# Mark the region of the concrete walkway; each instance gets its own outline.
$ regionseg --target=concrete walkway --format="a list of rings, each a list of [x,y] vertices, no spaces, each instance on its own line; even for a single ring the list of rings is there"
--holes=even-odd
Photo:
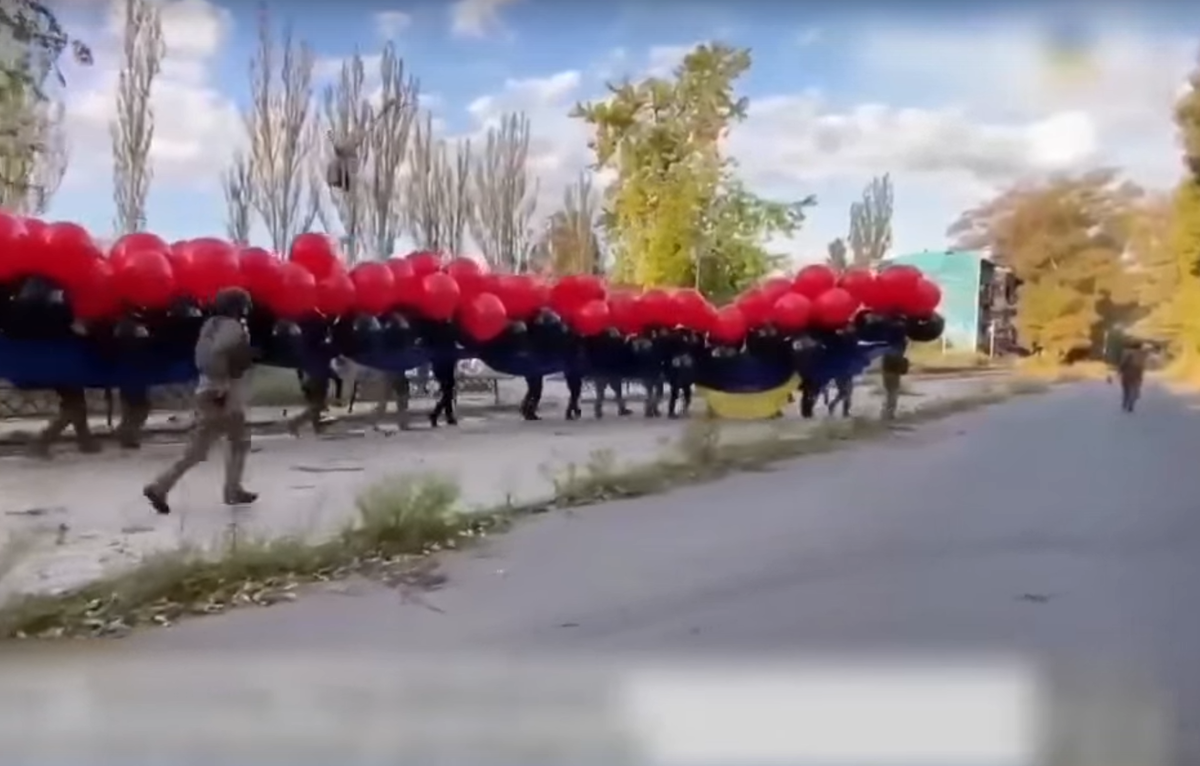
[[[389,476],[443,474],[459,481],[464,507],[494,507],[505,502],[528,503],[552,498],[555,480],[569,465],[585,466],[597,452],[610,451],[624,464],[653,460],[678,439],[686,425],[681,421],[646,421],[638,417],[564,423],[559,414],[539,423],[524,423],[513,416],[465,417],[458,428],[425,429],[389,435],[354,429],[324,438],[271,435],[256,438],[247,485],[262,495],[251,509],[230,509],[219,503],[222,457],[218,452],[184,479],[172,497],[176,512],[167,518],[153,515],[139,492],[142,484],[179,454],[179,445],[152,444],[135,454],[108,453],[89,457],[67,452],[50,464],[13,456],[0,458],[0,537],[35,544],[5,576],[2,549],[0,553],[0,594],[67,590],[134,563],[151,552],[222,544],[233,528],[244,537],[323,536],[339,529],[355,516],[354,500],[363,489]],[[913,381],[902,406],[969,395],[996,381],[944,380]],[[729,423],[722,428],[723,439],[751,438],[772,428],[770,423]],[[861,390],[857,404],[859,413],[878,413],[879,402],[870,390]]]

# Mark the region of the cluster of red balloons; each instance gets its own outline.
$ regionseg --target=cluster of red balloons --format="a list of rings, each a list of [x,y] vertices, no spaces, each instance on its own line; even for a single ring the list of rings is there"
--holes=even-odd
[[[777,276],[745,292],[729,305],[718,308],[693,289],[611,290],[599,276],[570,274],[552,282],[533,275],[490,274],[477,262],[464,256],[447,260],[437,253],[421,252],[345,267],[331,238],[319,233],[302,233],[292,242],[286,260],[258,247],[240,247],[214,237],[167,243],[150,232],[122,236],[105,255],[84,228],[72,223],[47,223],[0,213],[0,284],[29,276],[47,277],[65,289],[77,318],[106,321],[130,310],[164,310],[183,297],[204,306],[224,287],[245,287],[257,302],[282,319],[299,320],[316,314],[331,318],[357,312],[377,315],[399,310],[413,312],[433,321],[455,321],[471,338],[484,343],[502,334],[511,321],[528,321],[548,307],[583,337],[597,336],[612,329],[629,336],[654,326],[683,327],[707,334],[720,343],[737,344],[752,330],[770,323],[788,334],[813,328],[838,329],[850,323],[861,308],[890,315],[928,317],[941,301],[940,289],[912,266],[896,265],[878,272],[855,268],[840,274],[823,265],[806,266],[792,279]]]
[[[862,309],[885,315],[927,318],[935,312],[941,301],[941,290],[915,267],[908,265],[890,265],[877,273],[865,268],[852,268],[840,273],[825,265],[809,265],[801,269],[794,278],[776,277],[746,291],[731,304],[719,310],[710,333],[719,342],[737,343],[752,330],[770,323],[787,334],[812,329],[836,330],[848,325]]]

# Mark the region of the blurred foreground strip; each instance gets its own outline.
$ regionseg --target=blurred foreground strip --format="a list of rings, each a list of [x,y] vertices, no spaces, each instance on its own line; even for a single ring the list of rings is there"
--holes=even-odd
[[[1119,734],[1110,725],[1142,719],[1117,710],[1068,716],[1054,714],[1064,703],[1029,663],[980,659],[936,662],[881,658],[795,662],[642,662],[621,664],[490,661],[477,657],[305,656],[151,654],[141,661],[112,660],[101,651],[82,650],[80,655],[0,666],[0,739],[5,745],[4,763],[123,764],[287,764],[291,766],[413,763],[500,764],[504,766],[658,764],[787,764],[791,766],[1028,766],[1074,762],[1061,743],[1091,737],[1091,750]],[[1156,766],[1144,743],[1161,741],[1161,731],[1140,730],[1131,738],[1128,725],[1119,733],[1126,758],[1137,739],[1137,766]],[[1052,721],[1069,722],[1068,731],[1050,732]]]

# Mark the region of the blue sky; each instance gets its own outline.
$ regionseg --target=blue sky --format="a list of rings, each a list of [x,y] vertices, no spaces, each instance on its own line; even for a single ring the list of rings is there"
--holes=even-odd
[[[754,67],[740,85],[751,100],[750,119],[736,130],[729,146],[750,185],[764,195],[795,199],[814,192],[820,201],[802,235],[779,246],[803,261],[823,256],[826,242],[845,233],[848,207],[873,174],[891,172],[896,186],[896,249],[906,251],[944,246],[944,229],[963,208],[1021,177],[1098,164],[1124,166],[1135,179],[1152,186],[1171,183],[1176,165],[1168,108],[1200,44],[1200,35],[1188,38],[1184,4],[1161,4],[1123,10],[1090,4],[860,2],[851,4],[665,1],[617,4],[530,0],[466,0],[459,2],[275,3],[270,13],[312,47],[325,73],[356,49],[370,56],[390,37],[429,97],[426,102],[449,137],[471,135],[504,109],[521,109],[531,116],[543,212],[549,213],[564,184],[587,164],[586,134],[564,116],[573,102],[602,96],[605,79],[663,71],[694,43],[716,39],[753,49]],[[168,62],[156,87],[156,177],[149,208],[150,228],[170,238],[222,233],[224,211],[217,180],[240,136],[236,112],[247,103],[247,66],[256,42],[257,7],[251,3],[163,0]],[[68,70],[68,132],[73,148],[73,164],[48,216],[80,221],[102,236],[110,232],[113,213],[106,127],[112,113],[118,39],[104,18],[112,11],[89,0],[73,0],[64,18],[96,47],[97,65],[88,71]],[[1079,51],[1088,66],[1065,73],[1050,55],[1057,45]]]

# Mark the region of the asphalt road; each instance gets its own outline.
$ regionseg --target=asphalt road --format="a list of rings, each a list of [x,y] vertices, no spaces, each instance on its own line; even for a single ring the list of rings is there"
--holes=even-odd
[[[362,585],[306,596],[293,604],[202,619],[105,645],[99,652],[124,655],[157,649],[302,649],[500,652],[515,655],[615,655],[629,652],[754,654],[860,650],[877,654],[1013,651],[1058,671],[1083,668],[1148,686],[1175,710],[1180,762],[1200,763],[1200,607],[1200,407],[1160,390],[1149,390],[1137,414],[1122,414],[1114,387],[1098,383],[1072,386],[920,427],[893,439],[661,496],[539,517],[477,549],[447,558],[448,585],[415,601],[383,587]]]

